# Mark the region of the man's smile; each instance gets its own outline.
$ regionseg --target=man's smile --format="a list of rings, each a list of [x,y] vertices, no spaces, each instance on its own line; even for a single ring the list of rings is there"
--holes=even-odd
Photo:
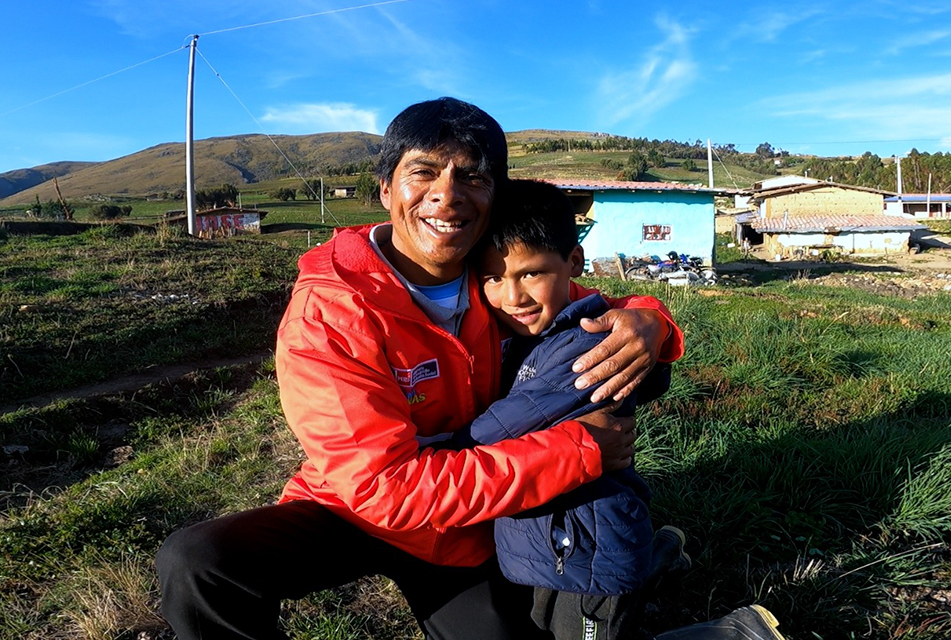
[[[439,233],[451,233],[459,230],[469,224],[469,220],[464,220],[446,221],[435,218],[422,218],[422,221],[431,228]]]

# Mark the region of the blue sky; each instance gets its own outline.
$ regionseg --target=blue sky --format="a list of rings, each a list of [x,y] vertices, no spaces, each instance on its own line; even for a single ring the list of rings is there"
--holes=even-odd
[[[0,172],[61,160],[107,161],[164,142],[184,140],[188,41],[197,32],[195,138],[251,133],[292,134],[352,130],[380,133],[399,110],[420,100],[449,94],[475,103],[497,118],[506,131],[535,128],[593,131],[640,137],[735,144],[748,152],[764,141],[791,152],[828,156],[872,152],[882,156],[918,151],[951,151],[951,4],[944,0],[869,0],[851,3],[707,2],[650,3],[615,0],[468,0],[399,0],[373,6],[374,0],[48,0],[44,2],[7,2],[3,10],[5,75],[0,94]]]

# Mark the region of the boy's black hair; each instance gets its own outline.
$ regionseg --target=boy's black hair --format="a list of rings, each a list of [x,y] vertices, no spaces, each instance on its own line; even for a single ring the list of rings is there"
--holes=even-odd
[[[566,261],[578,243],[578,235],[573,205],[566,194],[553,184],[525,179],[513,179],[505,182],[497,188],[489,227],[482,239],[482,248],[493,246],[500,251],[519,243],[536,250],[556,252]]]
[[[387,184],[391,183],[396,167],[406,151],[413,149],[431,151],[445,144],[457,143],[468,149],[479,162],[479,170],[490,173],[497,184],[507,179],[507,145],[504,133],[497,121],[476,106],[451,97],[443,97],[409,106],[394,118],[384,134],[376,174]]]

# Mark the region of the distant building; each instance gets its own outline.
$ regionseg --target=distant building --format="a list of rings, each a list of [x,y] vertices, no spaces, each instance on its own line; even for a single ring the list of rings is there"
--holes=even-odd
[[[750,199],[750,206],[758,211],[761,218],[827,215],[881,215],[884,210],[884,198],[893,193],[874,189],[824,181],[804,179],[808,181],[777,186],[777,182],[765,180],[760,183],[763,187],[755,190]],[[801,180],[802,176],[795,176]]]
[[[951,218],[951,194],[904,194],[885,198],[885,212],[889,215],[907,215],[922,219],[934,218],[945,219]]]
[[[267,211],[256,209],[246,209],[231,207],[225,207],[196,212],[196,225],[199,237],[207,238],[226,237],[249,233],[257,234],[261,233],[261,220],[267,215]],[[180,210],[166,212],[164,221],[170,224],[187,227],[187,212]]]
[[[908,218],[882,215],[817,215],[762,218],[754,216],[744,223],[762,240],[752,244],[762,244],[770,256],[780,256],[784,258],[805,257],[829,250],[839,253],[867,255],[882,255],[908,251],[910,232],[926,227]]]
[[[333,192],[333,196],[339,198],[350,198],[355,197],[356,187],[348,185],[346,186],[335,186]]]
[[[879,255],[907,251],[911,232],[924,227],[905,216],[885,215],[885,198],[895,194],[875,189],[810,179],[804,182],[779,186],[763,180],[763,189],[755,191],[750,200],[752,212],[737,217],[737,240],[764,246],[770,256],[803,257],[827,250],[849,254]]]
[[[706,264],[712,264],[714,239],[714,197],[732,192],[697,186],[671,183],[576,180],[550,180],[569,196],[582,223],[588,227],[581,240],[587,261],[614,257],[616,253],[626,257],[665,256],[671,252],[701,257]]]

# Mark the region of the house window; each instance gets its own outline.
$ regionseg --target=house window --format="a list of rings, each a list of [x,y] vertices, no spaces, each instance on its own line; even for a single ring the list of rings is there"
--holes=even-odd
[[[671,225],[643,225],[643,241],[671,241]]]

